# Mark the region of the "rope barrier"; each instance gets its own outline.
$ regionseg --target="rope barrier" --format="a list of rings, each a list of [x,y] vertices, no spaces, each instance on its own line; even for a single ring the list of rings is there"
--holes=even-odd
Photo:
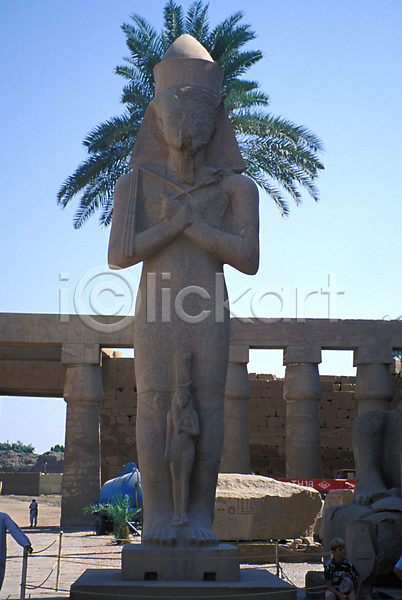
[[[106,551],[96,552],[69,553],[61,555],[63,532],[61,531],[58,537],[49,545],[31,554],[32,558],[56,558],[57,560],[44,580],[39,584],[35,585],[26,581],[27,554],[22,574],[20,600],[25,600],[25,589],[34,590],[40,589],[70,593],[69,589],[60,589],[59,584],[61,562],[86,566],[101,566],[107,561],[112,564],[115,560],[121,562],[121,554]],[[285,546],[276,542],[275,549],[275,562],[266,560],[270,558],[265,555],[240,557],[241,564],[251,564],[258,560],[268,561],[260,564],[271,565],[270,569],[276,569],[276,575],[293,586],[299,591],[307,591],[311,590],[319,593],[325,590],[327,586],[297,587],[286,574],[280,564],[280,559],[286,558],[286,554],[281,557],[279,550],[284,549],[288,553],[300,556],[305,559],[310,556],[321,558],[328,556],[327,552],[318,552],[310,553]],[[277,596],[290,590],[274,590],[261,592],[248,593],[249,596]],[[56,543],[59,538],[59,550],[57,555],[51,554],[43,554]],[[81,592],[89,597],[96,596],[100,598],[109,594],[108,592]],[[44,586],[57,568],[55,587]],[[160,560],[196,560],[193,558],[186,557],[178,558],[169,558],[161,557]],[[133,593],[132,598],[144,598],[150,596]],[[226,596],[218,593],[212,596],[208,594],[208,598],[220,598]],[[83,536],[67,534],[69,538],[79,538],[83,540]],[[156,598],[174,598],[173,596],[161,595],[157,594]],[[234,593],[230,597],[243,596],[243,592],[238,594]],[[207,596],[198,595],[199,600]],[[256,572],[263,568],[255,567]],[[197,557],[197,562],[204,557]],[[131,560],[140,560],[138,557]],[[113,594],[117,597],[121,594]],[[183,597],[177,595],[177,599]]]
[[[48,576],[44,579],[42,583],[38,585],[26,584],[26,587],[30,589],[37,589],[42,587],[45,582],[49,579],[55,568],[57,564],[57,561],[52,568]],[[54,589],[56,588],[51,588]]]
[[[58,538],[56,538],[50,545],[45,548],[41,549],[42,550],[34,551],[33,550],[32,555],[35,555],[43,552],[49,549],[50,548],[57,542]]]

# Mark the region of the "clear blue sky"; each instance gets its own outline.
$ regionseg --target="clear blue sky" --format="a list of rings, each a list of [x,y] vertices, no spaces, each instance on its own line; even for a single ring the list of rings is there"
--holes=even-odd
[[[249,73],[271,97],[271,112],[308,127],[323,140],[325,171],[318,180],[321,200],[317,205],[306,194],[300,207],[291,206],[291,218],[283,219],[271,200],[261,194],[261,267],[253,279],[226,269],[231,296],[245,286],[253,288],[239,305],[240,314],[250,314],[250,297],[264,286],[291,289],[291,316],[296,316],[296,288],[326,288],[329,274],[335,272],[345,293],[339,297],[338,318],[391,319],[402,314],[400,265],[401,247],[400,221],[402,185],[400,138],[402,127],[402,6],[399,0],[326,0],[251,0],[245,4],[237,0],[210,0],[210,19],[212,26],[237,10],[245,11],[245,22],[251,24],[259,37],[249,46],[263,51],[264,59]],[[1,228],[1,312],[58,313],[60,286],[69,286],[70,309],[73,313],[73,291],[80,280],[90,269],[105,267],[109,231],[99,228],[96,217],[77,232],[71,224],[76,204],[61,212],[54,199],[61,184],[86,156],[82,140],[95,125],[122,112],[120,98],[123,82],[113,71],[126,54],[125,37],[120,27],[134,11],[142,15],[160,31],[165,0],[151,0],[144,4],[133,0],[63,0],[1,0],[0,68],[1,154],[0,166]],[[0,408],[0,441],[21,439],[41,452],[64,440],[64,400],[22,400],[2,398]],[[280,354],[252,352],[250,371],[282,373]],[[350,355],[325,356],[320,372],[353,374]],[[327,296],[320,293],[308,297],[305,316],[326,318],[328,311]],[[280,305],[272,294],[261,303],[259,316],[277,316]],[[59,283],[59,273],[69,273],[69,282]],[[133,277],[138,280],[139,268],[133,268]]]

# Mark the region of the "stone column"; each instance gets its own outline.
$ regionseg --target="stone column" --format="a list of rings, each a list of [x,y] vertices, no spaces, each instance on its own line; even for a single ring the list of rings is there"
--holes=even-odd
[[[67,403],[66,431],[62,493],[62,500],[61,527],[73,527],[87,525],[91,522],[92,517],[83,515],[82,507],[89,505],[99,498],[100,482],[100,401],[103,395],[100,361],[100,345],[82,344],[67,344],[63,346],[62,363],[66,365],[66,372],[64,388],[64,397]]]
[[[360,347],[354,351],[354,364],[357,368],[355,391],[355,399],[357,403],[358,414],[368,410],[391,410],[391,403],[393,396],[393,387],[390,369],[390,365],[393,361],[392,351],[392,347],[388,346],[378,346],[368,347]]]
[[[225,392],[225,433],[223,450],[220,468],[221,473],[241,473],[248,474],[250,470],[250,459],[248,417],[248,402],[250,395],[250,390],[247,366],[249,359],[249,346],[230,346],[228,371]]]
[[[303,479],[322,478],[322,473],[320,426],[319,403],[321,396],[321,384],[317,364],[321,362],[321,348],[317,346],[289,346],[284,351],[284,363],[286,367],[283,396],[286,401],[286,477]]]

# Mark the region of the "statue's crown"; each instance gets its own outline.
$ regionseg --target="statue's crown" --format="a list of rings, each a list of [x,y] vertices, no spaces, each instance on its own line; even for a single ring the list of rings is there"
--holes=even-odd
[[[188,34],[184,34],[176,39],[166,52],[161,62],[154,67],[155,89],[155,95],[169,88],[191,86],[200,87],[209,90],[219,96],[220,96],[223,77],[223,70],[219,65],[215,63],[206,49],[194,38]]]

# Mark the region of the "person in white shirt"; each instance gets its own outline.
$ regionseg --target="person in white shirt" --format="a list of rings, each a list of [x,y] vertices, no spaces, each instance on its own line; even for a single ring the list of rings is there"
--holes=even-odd
[[[25,535],[14,521],[5,513],[0,512],[0,591],[2,586],[5,574],[6,560],[6,554],[7,550],[6,545],[6,532],[8,531],[19,545],[27,549],[31,553],[33,551],[29,538]]]

